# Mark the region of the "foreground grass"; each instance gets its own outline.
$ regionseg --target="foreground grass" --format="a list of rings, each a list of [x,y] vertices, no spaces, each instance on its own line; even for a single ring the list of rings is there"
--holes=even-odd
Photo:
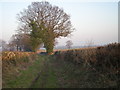
[[[23,70],[20,70],[19,75],[16,75],[16,77],[14,76],[15,77],[11,76],[5,77],[6,78],[5,82],[6,82],[5,86],[2,87],[5,88],[29,88],[32,82],[38,74],[42,68],[44,61],[45,60],[41,57],[39,55],[35,61],[34,61],[32,65],[30,65],[27,69]],[[13,71],[12,73],[14,73]]]
[[[103,76],[98,73],[94,71],[89,67],[87,67],[83,65],[79,66],[81,65],[76,65],[68,61],[60,60],[55,60],[57,59],[53,56],[46,56],[48,57],[44,57],[46,61],[47,62],[45,62],[40,75],[38,79],[34,83],[31,87],[32,88],[103,88],[115,86],[117,84],[114,82],[110,82],[108,78],[105,76]]]
[[[54,72],[55,67],[53,66],[53,62],[54,60],[52,56],[44,56],[45,62],[43,67],[40,73],[38,81],[37,79],[35,83],[32,83],[34,84],[30,87],[33,88],[55,88],[59,87],[58,82],[58,78],[57,80],[58,75],[57,77],[55,70]]]
[[[49,56],[45,55],[41,56],[39,55],[35,61],[34,61],[32,65],[31,65],[25,70],[20,71],[20,75],[19,75],[15,77],[10,76],[8,76],[12,78],[8,78],[6,82],[6,86],[4,88],[8,87],[13,88],[104,88],[109,87],[116,86],[116,83],[114,82],[110,82],[108,78],[105,76],[103,76],[98,73],[94,71],[88,66],[80,65],[76,65],[73,63],[72,62],[58,59],[57,60],[55,56]]]

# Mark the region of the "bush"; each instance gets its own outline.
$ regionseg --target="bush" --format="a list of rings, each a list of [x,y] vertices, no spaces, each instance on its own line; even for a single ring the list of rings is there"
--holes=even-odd
[[[13,70],[17,69],[18,66],[23,65],[26,63],[30,62],[31,61],[30,57],[31,59],[34,54],[33,52],[2,52],[2,66],[3,76],[5,73],[6,75],[8,71],[9,73],[12,69]]]

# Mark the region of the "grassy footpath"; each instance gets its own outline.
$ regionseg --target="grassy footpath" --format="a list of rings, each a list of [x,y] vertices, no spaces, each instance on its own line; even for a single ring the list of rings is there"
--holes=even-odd
[[[102,76],[95,72],[90,68],[84,67],[84,65],[76,65],[69,61],[59,60],[56,59],[55,56],[50,56],[44,55],[42,56],[38,56],[37,60],[33,61],[35,62],[25,70],[21,71],[19,76],[12,78],[8,80],[6,86],[4,87],[19,88],[97,88],[110,87],[107,85],[114,86],[115,86],[116,83],[114,82],[110,82],[106,77]]]
[[[33,83],[34,84],[30,87],[33,88],[57,88],[59,86],[58,83],[56,72],[54,71],[55,67],[53,66],[53,62],[54,60],[52,56],[44,56],[45,62],[43,67],[39,76],[39,79],[35,81],[37,82]]]
[[[34,83],[31,87],[32,88],[98,88],[109,87],[109,85],[113,86],[117,83],[113,82],[109,82],[109,78],[108,80],[105,76],[101,76],[88,67],[89,68],[83,66],[77,65],[74,64],[68,61],[60,60],[55,60],[57,59],[53,56],[46,56],[44,57],[46,61],[45,62],[40,75],[38,79]]]

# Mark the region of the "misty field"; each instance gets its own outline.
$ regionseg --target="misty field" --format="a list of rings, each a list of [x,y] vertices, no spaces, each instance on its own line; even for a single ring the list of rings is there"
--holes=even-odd
[[[60,51],[55,51],[53,55],[43,55],[39,53],[27,52],[3,52],[2,55],[2,82],[3,88],[112,88],[119,88],[120,84],[120,77],[119,79],[120,71],[120,44],[110,44],[105,46],[95,48],[81,49],[76,49]]]

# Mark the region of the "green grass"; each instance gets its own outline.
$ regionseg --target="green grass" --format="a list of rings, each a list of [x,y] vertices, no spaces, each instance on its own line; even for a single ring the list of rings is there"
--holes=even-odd
[[[8,77],[10,78],[7,78],[5,82],[6,82],[5,86],[2,88],[26,88],[30,87],[31,84],[34,79],[38,74],[38,71],[39,73],[42,68],[43,62],[44,64],[44,59],[43,58],[39,56],[37,59],[37,60],[34,61],[32,65],[27,68],[26,70],[22,70],[18,73],[20,73],[20,75],[15,77],[11,76]]]
[[[97,87],[95,88],[100,87],[105,87],[101,84],[102,82],[99,83],[100,80],[98,79],[101,77],[97,76],[93,76],[94,72],[87,70],[84,66],[83,64],[83,66],[75,65],[72,63],[68,61],[58,60],[57,61],[54,57],[50,56],[45,56],[44,59],[45,57],[45,62],[43,67],[39,78],[31,87],[34,88],[77,88],[75,87],[80,88],[84,88]]]
[[[111,85],[115,86],[112,84],[117,84],[114,82],[110,82],[108,78],[106,76],[102,76],[98,74],[100,73],[95,72],[91,69],[89,68],[91,67],[86,67],[83,65],[76,65],[71,62],[62,60],[56,60],[54,57],[50,56],[51,57],[47,57],[46,62],[38,80],[36,81],[32,87],[35,88],[102,88],[109,87]]]
[[[12,78],[8,80],[7,79],[7,83],[5,87],[18,88],[100,88],[109,87],[109,85],[112,85],[116,83],[114,82],[110,82],[108,78],[104,76],[100,76],[97,72],[95,72],[89,68],[91,67],[86,67],[83,65],[76,65],[73,63],[69,61],[60,60],[59,58],[58,60],[54,57],[56,56],[43,55],[45,56],[38,56],[37,60],[35,60],[33,64],[27,68],[27,69],[20,72],[21,73],[20,75],[15,77],[14,79]],[[35,78],[38,77],[37,79]]]
[[[57,88],[58,86],[57,81],[58,83],[57,79],[57,75],[56,77],[54,70],[53,72],[54,68],[52,65],[52,61],[53,61],[50,56],[46,56],[44,57],[45,61],[45,62],[41,72],[40,75],[39,79],[30,87],[35,88]]]

